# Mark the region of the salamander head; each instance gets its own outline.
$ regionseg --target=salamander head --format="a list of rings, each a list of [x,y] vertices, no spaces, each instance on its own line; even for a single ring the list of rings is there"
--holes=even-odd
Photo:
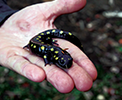
[[[72,66],[73,59],[69,54],[65,54],[63,55],[59,58],[57,63],[55,64],[58,66],[62,68],[68,69],[69,68]]]

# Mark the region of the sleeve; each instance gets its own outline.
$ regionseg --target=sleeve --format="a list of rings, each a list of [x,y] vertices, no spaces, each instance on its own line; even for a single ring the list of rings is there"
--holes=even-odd
[[[0,0],[0,26],[6,21],[4,20],[8,20],[6,19],[12,15],[12,14],[16,12],[16,11],[11,9],[7,4],[6,0]]]

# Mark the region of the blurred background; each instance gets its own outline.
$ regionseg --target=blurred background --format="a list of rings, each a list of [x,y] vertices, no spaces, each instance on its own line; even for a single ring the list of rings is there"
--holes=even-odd
[[[87,4],[84,9],[74,13],[70,14],[63,15],[57,18],[55,22],[55,26],[56,25],[58,29],[60,29],[74,33],[80,40],[83,43],[84,47],[84,51],[86,54],[92,61],[95,65],[97,69],[98,73],[98,77],[96,81],[94,82],[93,86],[89,91],[85,92],[81,92],[76,89],[75,89],[70,93],[66,94],[62,94],[60,93],[49,83],[46,80],[40,83],[36,83],[29,80],[10,70],[5,68],[0,68],[0,100],[122,100],[122,46],[122,0],[87,0]],[[50,1],[51,0],[20,0],[8,0],[8,4],[11,8],[16,9],[16,10],[21,9],[29,5],[39,3]]]

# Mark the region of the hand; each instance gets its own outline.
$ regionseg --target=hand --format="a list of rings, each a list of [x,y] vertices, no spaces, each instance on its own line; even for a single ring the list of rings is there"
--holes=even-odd
[[[86,4],[86,0],[55,0],[55,1],[38,4],[27,7],[14,14],[1,26],[0,31],[0,38],[1,36],[0,42],[1,46],[0,47],[0,64],[6,67],[15,71],[31,80],[36,82],[40,82],[44,80],[46,78],[56,89],[62,93],[67,93],[71,91],[74,87],[75,86],[78,90],[83,91],[89,90],[92,86],[93,80],[95,80],[97,76],[97,72],[94,66],[90,60],[88,58],[79,48],[67,41],[62,39],[57,39],[59,44],[61,48],[64,48],[69,47],[68,51],[74,59],[73,64],[71,68],[63,71],[63,70],[59,68],[54,65],[47,65],[45,68],[43,59],[36,56],[27,51],[27,50],[23,49],[24,46],[28,44],[29,40],[34,36],[40,32],[44,31],[48,29],[56,28],[53,24],[54,21],[56,17],[62,14],[66,13],[70,13],[78,10],[83,8]]]

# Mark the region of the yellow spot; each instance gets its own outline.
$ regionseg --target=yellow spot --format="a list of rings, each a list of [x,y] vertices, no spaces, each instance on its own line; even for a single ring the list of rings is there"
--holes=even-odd
[[[36,48],[36,45],[34,45],[33,48]]]
[[[41,36],[38,36],[38,38],[41,38]]]
[[[39,38],[36,38],[36,40],[39,40]]]
[[[56,54],[60,53],[58,52],[60,51],[55,51]]]
[[[41,50],[44,50],[46,48],[43,46],[41,46]]]
[[[67,59],[70,60],[70,58]]]
[[[55,42],[55,40],[52,41]]]
[[[54,51],[54,48],[49,49],[52,51]]]
[[[54,55],[54,59],[56,56],[57,55]]]
[[[71,35],[73,34],[69,32],[68,34]]]
[[[47,38],[50,39],[50,37]]]
[[[52,32],[55,32],[55,30],[52,30]]]
[[[41,42],[41,44],[44,44],[44,42]]]
[[[58,60],[60,58],[56,57],[55,60]]]
[[[47,58],[47,56],[45,55],[42,57]]]
[[[41,35],[44,35],[44,33],[41,33]]]
[[[50,34],[49,30],[47,33],[48,34]]]
[[[61,58],[62,61],[64,58]]]
[[[33,44],[31,44],[31,47],[33,47]]]
[[[41,40],[38,41],[41,42]]]
[[[64,33],[62,32],[64,31],[60,31],[60,34]]]

